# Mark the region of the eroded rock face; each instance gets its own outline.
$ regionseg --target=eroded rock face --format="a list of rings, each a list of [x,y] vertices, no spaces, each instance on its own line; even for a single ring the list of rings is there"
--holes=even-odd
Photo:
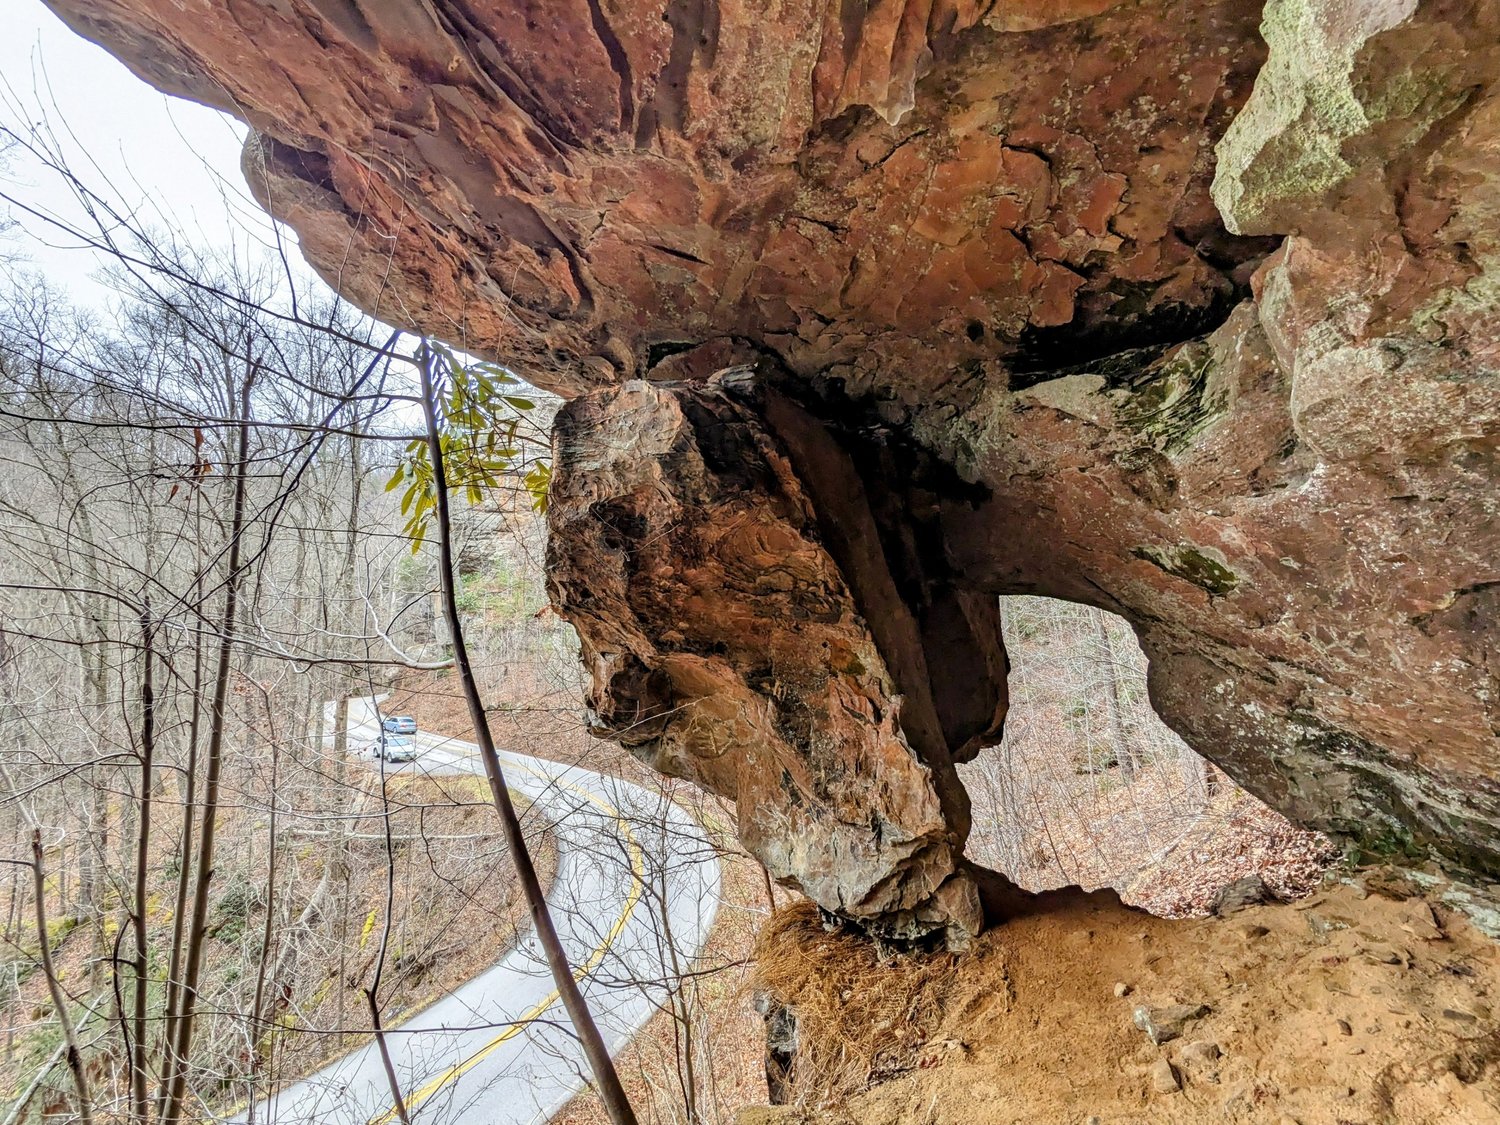
[[[818,425],[785,400],[768,404],[747,368],[695,385],[663,386],[641,381],[574,399],[557,419],[548,565],[550,593],[578,628],[593,683],[589,703],[601,732],[624,743],[663,773],[688,778],[736,801],[740,836],[774,876],[799,888],[825,907],[894,939],[948,927],[957,940],[977,931],[981,920],[977,889],[958,864],[969,813],[951,761],[994,735],[1003,716],[1003,654],[994,599],[970,607],[960,604],[931,652],[905,603],[892,598],[893,659],[905,662],[902,689],[867,626],[843,570],[825,546],[821,511],[765,416],[811,435],[799,455],[849,487],[838,523],[852,537],[875,528],[852,468]],[[941,709],[941,684],[950,676],[978,685],[962,714]],[[867,567],[849,566],[850,580],[877,588],[892,581],[878,552],[866,552]],[[755,402],[735,399],[735,375]]]
[[[968,813],[951,765],[997,735],[1005,701],[993,596],[1035,591],[1120,611],[1142,635],[1157,710],[1198,749],[1294,819],[1486,880],[1500,879],[1500,469],[1500,332],[1496,237],[1500,235],[1500,7],[1493,0],[1222,3],[738,3],[307,0],[50,0],[62,14],[161,86],[245,115],[255,128],[246,168],[263,203],[296,226],[309,259],[365,309],[497,358],[573,400],[559,421],[551,570],[557,605],[580,629],[600,728],[660,766],[737,799],[745,841],[776,875],[880,933],[969,932],[978,924],[972,882],[960,859]]]
[[[54,0],[54,9],[159,85],[245,116],[258,132],[245,165],[260,200],[295,226],[314,266],[368,309],[505,359],[541,385],[569,394],[643,375],[675,348],[738,337],[772,348],[801,376],[836,369],[863,388],[897,382],[915,399],[950,384],[962,363],[1003,379],[997,355],[1023,347],[1033,368],[1079,337],[1189,335],[1222,318],[1237,293],[1231,276],[1248,251],[1224,233],[1208,193],[1213,145],[1246,95],[1264,55],[1250,4],[1122,4],[1099,0],[993,5],[909,0],[871,7],[814,0],[771,3],[577,0],[398,3],[387,0]]]

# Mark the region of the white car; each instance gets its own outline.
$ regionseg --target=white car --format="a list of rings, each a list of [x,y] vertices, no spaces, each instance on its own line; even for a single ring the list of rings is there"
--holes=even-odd
[[[411,762],[417,757],[418,749],[413,740],[407,737],[382,733],[379,740],[371,745],[370,750],[376,757],[382,757],[391,762]]]

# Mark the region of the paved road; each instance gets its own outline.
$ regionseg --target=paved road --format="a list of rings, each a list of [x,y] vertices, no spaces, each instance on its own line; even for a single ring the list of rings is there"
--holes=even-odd
[[[666,993],[658,982],[671,978],[672,953],[683,964],[701,951],[719,904],[720,876],[717,858],[701,828],[677,806],[639,787],[586,770],[514,753],[500,754],[508,785],[554,823],[559,852],[557,875],[548,896],[555,924],[612,1053],[618,1051],[655,1011]],[[534,937],[529,936],[491,968],[389,1032],[388,1043],[414,1122],[436,1125],[507,1125],[545,1121],[581,1087],[584,1062]],[[379,1056],[371,1043],[253,1107],[253,1121],[258,1122],[382,1125],[397,1120]],[[442,775],[484,772],[472,743],[418,733],[421,753],[413,764],[385,764],[391,773],[414,770]],[[373,742],[378,730],[373,704],[351,703],[351,747]],[[244,1110],[233,1121],[251,1120]]]

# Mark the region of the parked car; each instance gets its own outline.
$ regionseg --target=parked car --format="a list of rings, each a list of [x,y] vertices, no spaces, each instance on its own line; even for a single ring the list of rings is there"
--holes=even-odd
[[[370,747],[372,753],[378,757],[382,756],[389,762],[411,762],[417,757],[418,749],[412,738],[383,733],[380,739]]]
[[[413,716],[388,716],[383,719],[382,724],[384,730],[395,734],[408,735],[416,733],[418,728]]]

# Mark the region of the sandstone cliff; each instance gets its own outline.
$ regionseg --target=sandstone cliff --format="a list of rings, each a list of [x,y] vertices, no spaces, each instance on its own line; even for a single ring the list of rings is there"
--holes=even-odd
[[[242,115],[254,128],[245,168],[260,201],[296,228],[309,261],[367,311],[498,359],[572,400],[558,420],[551,560],[554,600],[580,631],[599,727],[660,767],[737,799],[745,841],[772,871],[830,910],[894,935],[977,930],[981,906],[962,852],[968,813],[953,765],[997,737],[1006,704],[994,595],[1026,591],[1090,602],[1127,616],[1151,658],[1154,705],[1194,746],[1279,810],[1378,852],[1437,858],[1472,880],[1500,880],[1500,354],[1500,5],[1493,0],[1240,2],[696,0],[48,0],[64,17],[159,86]]]

